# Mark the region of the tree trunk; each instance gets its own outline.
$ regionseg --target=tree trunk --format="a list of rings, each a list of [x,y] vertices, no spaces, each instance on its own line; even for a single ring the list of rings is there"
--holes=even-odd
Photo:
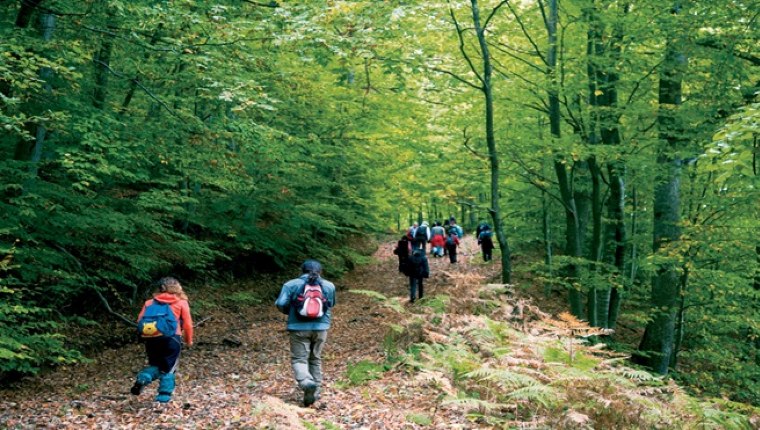
[[[639,361],[661,374],[667,374],[671,358],[674,351],[676,316],[681,289],[679,264],[675,259],[667,256],[669,248],[678,243],[681,231],[680,224],[680,184],[681,160],[676,154],[682,145],[682,127],[678,120],[678,108],[681,103],[683,73],[687,64],[686,56],[678,50],[676,41],[667,41],[665,57],[659,82],[659,100],[658,125],[661,142],[668,144],[658,154],[657,163],[665,174],[656,183],[654,194],[653,252],[660,251],[661,261],[658,265],[652,282],[651,299],[653,318],[648,324],[639,347]]]
[[[491,204],[490,213],[501,252],[502,278],[502,283],[511,283],[511,253],[507,239],[503,229],[501,218],[499,184],[499,162],[495,139],[494,120],[494,103],[491,79],[492,75],[492,66],[484,29],[481,24],[478,0],[471,0],[473,21],[479,44],[483,63],[482,88],[485,100],[486,139],[488,150],[491,174],[490,186],[491,192]]]
[[[564,160],[555,157],[554,164],[554,169],[559,183],[560,195],[565,211],[565,235],[566,241],[565,254],[570,257],[582,257],[582,251],[578,213],[570,180]],[[550,130],[553,139],[559,139],[561,135],[560,125],[561,117],[556,71],[557,61],[557,35],[558,7],[557,0],[548,0],[549,11],[547,22],[547,31],[549,46],[547,54],[547,63],[550,82],[550,87],[548,93]],[[581,293],[573,284],[577,281],[579,273],[578,266],[574,262],[567,265],[565,269],[571,284],[568,288],[568,298],[572,315],[583,318],[583,305]]]
[[[96,53],[94,57],[95,73],[95,83],[93,95],[93,106],[98,109],[104,109],[107,97],[109,70],[114,36],[110,34],[105,34],[102,40],[100,49]],[[109,8],[108,12],[108,21],[107,28],[112,31],[115,30],[113,22],[114,18]]]
[[[41,160],[45,141],[47,137],[47,127],[41,122],[37,124],[34,143],[32,148],[29,169],[30,176],[33,178],[37,176],[39,164]],[[48,13],[40,14],[40,22],[43,41],[48,43],[52,38],[53,33],[55,26],[55,15]],[[52,88],[50,81],[53,75],[53,70],[47,67],[42,67],[39,72],[40,79],[44,81],[43,88],[43,102],[50,102],[49,98],[52,97]]]

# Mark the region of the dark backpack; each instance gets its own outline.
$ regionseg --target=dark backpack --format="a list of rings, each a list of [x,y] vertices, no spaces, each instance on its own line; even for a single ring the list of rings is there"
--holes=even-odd
[[[153,299],[152,303],[146,307],[145,311],[138,322],[138,334],[143,338],[171,337],[175,335],[178,327],[178,322],[169,304]]]
[[[425,242],[428,240],[427,233],[427,227],[424,227],[420,226],[417,230],[414,237],[415,241],[420,242]]]
[[[456,244],[456,243],[453,236],[451,234],[446,240],[446,245],[449,246],[455,246]]]
[[[329,307],[329,302],[325,296],[320,282],[317,280],[307,280],[294,297],[293,304],[296,316],[302,319],[309,320],[317,319],[321,318]]]

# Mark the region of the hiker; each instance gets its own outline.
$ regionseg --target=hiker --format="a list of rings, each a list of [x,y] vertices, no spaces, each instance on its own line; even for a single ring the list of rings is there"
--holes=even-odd
[[[492,240],[493,234],[489,225],[485,223],[482,227],[480,232],[478,236],[478,243],[481,247],[483,258],[486,262],[492,260],[492,251],[494,247],[493,238]]]
[[[450,233],[454,231],[459,239],[461,239],[462,238],[464,234],[462,228],[458,225],[456,224],[456,220],[452,215],[449,220],[449,228],[447,232]]]
[[[444,249],[446,240],[444,235],[434,235],[431,239],[430,243],[431,245],[431,252],[434,258],[439,257],[444,257]]]
[[[440,249],[439,255],[436,255],[433,248],[431,252],[434,256],[443,256],[445,247],[446,232],[444,228],[442,227],[441,223],[438,219],[434,225],[431,229],[431,237],[430,241],[431,243],[431,247],[435,248],[434,242],[440,243]],[[436,240],[436,236],[440,236],[440,240]]]
[[[420,299],[424,297],[423,282],[423,278],[429,278],[429,267],[427,258],[424,250],[420,249],[415,249],[410,259],[409,278],[409,283],[410,303],[414,303],[416,299]]]
[[[478,225],[476,229],[476,232],[475,237],[478,238],[481,232],[484,228],[485,227],[489,225],[485,222],[486,221],[481,220]]]
[[[136,380],[130,391],[134,395],[139,395],[145,387],[154,380],[159,379],[158,394],[154,400],[163,403],[170,402],[175,386],[175,372],[178,365],[183,338],[188,347],[193,345],[193,325],[187,296],[184,292],[182,286],[175,278],[165,277],[159,280],[158,292],[150,299],[145,302],[137,318],[140,335],[144,339],[148,365],[137,373]]]
[[[413,240],[415,235],[418,228],[418,223],[414,222],[408,229],[406,234],[409,240],[411,241]]]
[[[458,237],[456,233],[453,228],[449,231],[449,235],[446,241],[446,249],[447,249],[450,261],[452,264],[457,262],[457,247],[460,242]]]
[[[398,271],[402,273],[406,274],[409,264],[409,260],[411,252],[411,244],[407,236],[403,235],[397,243],[396,247],[393,251],[394,254],[398,256]]]
[[[444,239],[448,237],[449,232],[450,228],[450,219],[445,219],[442,226],[444,230],[445,235]],[[447,249],[444,245],[444,256],[449,254],[448,253]]]
[[[414,234],[413,239],[412,245],[413,249],[421,249],[425,252],[427,242],[430,240],[430,230],[426,221],[423,221],[419,227]]]
[[[301,266],[302,275],[285,283],[275,303],[276,307],[283,313],[288,315],[287,326],[290,342],[291,363],[295,379],[303,393],[303,404],[307,407],[315,403],[320,397],[322,378],[321,353],[327,338],[327,332],[331,325],[332,308],[336,303],[335,285],[328,280],[321,278],[322,266],[317,260],[308,259]]]

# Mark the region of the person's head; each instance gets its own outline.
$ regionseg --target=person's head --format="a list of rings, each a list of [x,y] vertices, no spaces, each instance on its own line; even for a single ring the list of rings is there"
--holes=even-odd
[[[418,223],[416,222],[414,222],[412,226],[416,228],[417,226],[418,228]]]
[[[306,259],[301,266],[302,273],[307,274],[316,274],[318,275],[322,273],[322,266],[320,262],[314,259]]]
[[[435,226],[441,226],[441,224],[440,220],[436,220],[435,222]]]
[[[403,241],[407,241],[410,239],[405,235],[403,235],[400,240]]]
[[[456,224],[456,220],[454,216],[450,217],[449,221],[450,225]]]
[[[158,282],[158,293],[168,293],[173,294],[183,299],[187,300],[187,296],[184,291],[180,283],[176,278],[170,277],[162,277]]]
[[[421,225],[423,227],[427,227],[428,225],[427,221],[423,221]]]

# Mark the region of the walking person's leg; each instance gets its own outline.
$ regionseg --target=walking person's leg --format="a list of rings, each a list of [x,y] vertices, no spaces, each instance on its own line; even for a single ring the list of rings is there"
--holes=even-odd
[[[409,279],[409,293],[410,301],[412,304],[415,300],[417,279],[413,276],[410,276]]]
[[[322,330],[320,331],[313,331],[311,337],[310,351],[308,363],[309,372],[316,386],[313,392],[310,395],[308,390],[305,390],[304,404],[308,406],[318,400],[322,383],[323,377],[321,366],[322,362],[321,358],[322,350],[325,344],[327,337],[327,330]]]
[[[423,282],[423,278],[419,278],[418,281],[418,298],[421,299],[422,299],[424,295]]]

